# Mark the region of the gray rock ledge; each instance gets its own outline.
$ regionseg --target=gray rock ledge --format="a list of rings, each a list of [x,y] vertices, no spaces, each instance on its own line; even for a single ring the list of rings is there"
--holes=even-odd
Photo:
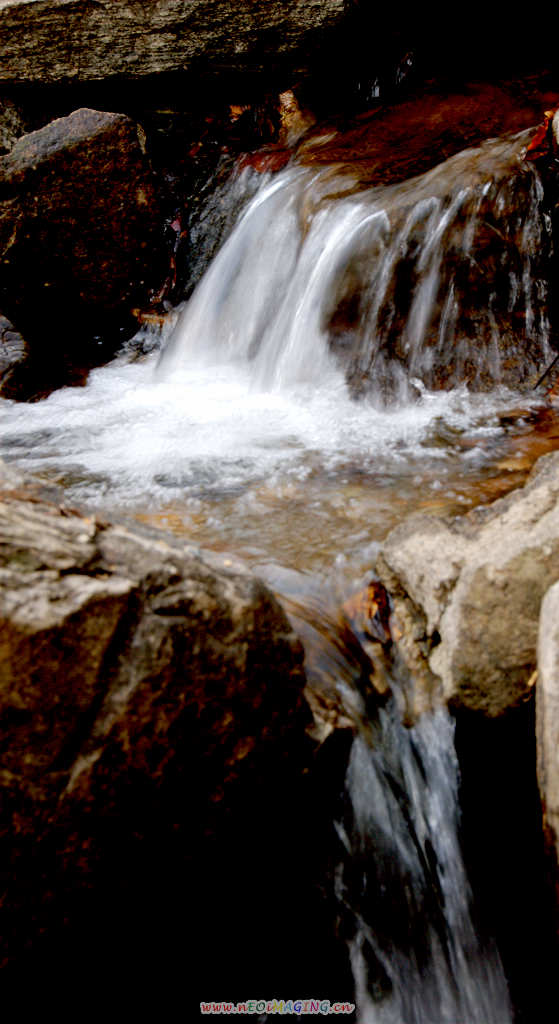
[[[551,453],[538,461],[526,485],[503,499],[461,517],[443,519],[428,515],[412,516],[390,533],[382,548],[377,567],[382,581],[395,599],[395,611],[401,625],[400,643],[406,660],[421,677],[425,686],[449,703],[477,710],[493,718],[529,696],[534,677],[540,608],[544,593],[559,579],[559,453]]]

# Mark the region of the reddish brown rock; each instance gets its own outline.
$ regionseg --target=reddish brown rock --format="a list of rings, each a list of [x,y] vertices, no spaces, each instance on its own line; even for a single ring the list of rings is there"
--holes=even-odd
[[[327,126],[321,124],[314,137],[312,130],[299,145],[299,160],[314,166],[335,163],[340,171],[350,173],[359,187],[400,182],[426,171],[451,156],[486,139],[529,128],[541,121],[546,107],[559,103],[559,92],[548,93],[539,83],[526,78],[497,84],[490,82],[465,83],[460,89],[440,91],[436,86],[419,88],[416,94],[397,103],[377,104],[349,124],[342,121]]]

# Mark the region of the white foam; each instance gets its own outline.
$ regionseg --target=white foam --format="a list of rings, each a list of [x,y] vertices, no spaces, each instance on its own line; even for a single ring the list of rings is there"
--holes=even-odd
[[[418,459],[445,462],[449,457],[437,434],[441,422],[458,435],[464,431],[481,438],[500,431],[495,415],[511,395],[471,396],[463,389],[449,393],[424,393],[416,403],[389,411],[380,411],[365,401],[352,401],[341,375],[333,369],[317,389],[306,383],[279,391],[256,389],[246,365],[192,365],[161,381],[156,373],[156,356],[141,363],[115,363],[92,373],[86,388],[64,388],[45,400],[29,405],[6,402],[0,403],[1,452],[33,472],[49,470],[65,475],[70,492],[83,499],[140,505],[174,498],[243,490],[256,480],[274,480],[276,488],[289,479],[301,480],[315,472],[343,475],[348,463],[357,462],[364,474],[383,471],[411,473]]]

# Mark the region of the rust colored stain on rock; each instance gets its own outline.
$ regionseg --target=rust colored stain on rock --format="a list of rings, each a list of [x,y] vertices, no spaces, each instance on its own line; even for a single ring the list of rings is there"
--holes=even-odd
[[[353,176],[357,188],[400,182],[425,171],[465,148],[477,145],[485,139],[523,130],[539,123],[543,118],[545,109],[559,102],[559,94],[546,92],[528,80],[500,84],[472,83],[451,94],[425,88],[423,93],[396,104],[373,108],[350,123],[333,124],[330,131],[321,124],[320,135],[325,137],[323,141],[311,132],[299,147],[298,158],[302,163],[317,166],[336,164],[340,170]]]

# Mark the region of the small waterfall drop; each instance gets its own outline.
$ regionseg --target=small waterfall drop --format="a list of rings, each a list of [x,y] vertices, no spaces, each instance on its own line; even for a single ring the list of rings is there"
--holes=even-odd
[[[390,639],[390,609],[381,585],[369,580],[368,605],[350,600],[340,618],[333,601],[304,581],[273,572],[268,580],[277,587],[304,645],[310,704],[320,725],[352,730],[343,794],[334,821],[340,850],[334,883],[339,912],[339,932],[347,942],[354,979],[358,1024],[512,1024],[513,1014],[502,962],[493,941],[478,934],[474,896],[470,888],[460,842],[459,765],[454,743],[455,722],[448,710],[415,684]]]
[[[411,729],[404,728],[394,701],[380,710],[372,742],[361,733],[353,742],[346,780],[347,794],[346,813],[336,826],[347,855],[338,871],[337,890],[349,938],[359,1024],[511,1024],[512,1015],[505,978],[497,951],[479,939],[472,918],[471,895],[458,839],[458,768],[454,749],[452,720],[445,709],[424,713]]]
[[[162,359],[161,372],[168,373],[192,360],[249,362],[254,385],[276,390],[303,381],[320,382],[340,365],[354,391],[383,401],[410,400],[418,382],[429,388],[451,387],[464,382],[479,390],[502,383],[515,386],[527,383],[550,356],[546,263],[551,244],[540,179],[533,166],[523,160],[529,132],[511,138],[492,140],[474,150],[466,150],[432,170],[403,184],[359,191],[356,184],[330,167],[325,173],[293,166],[265,184],[249,206],[188,305]]]

